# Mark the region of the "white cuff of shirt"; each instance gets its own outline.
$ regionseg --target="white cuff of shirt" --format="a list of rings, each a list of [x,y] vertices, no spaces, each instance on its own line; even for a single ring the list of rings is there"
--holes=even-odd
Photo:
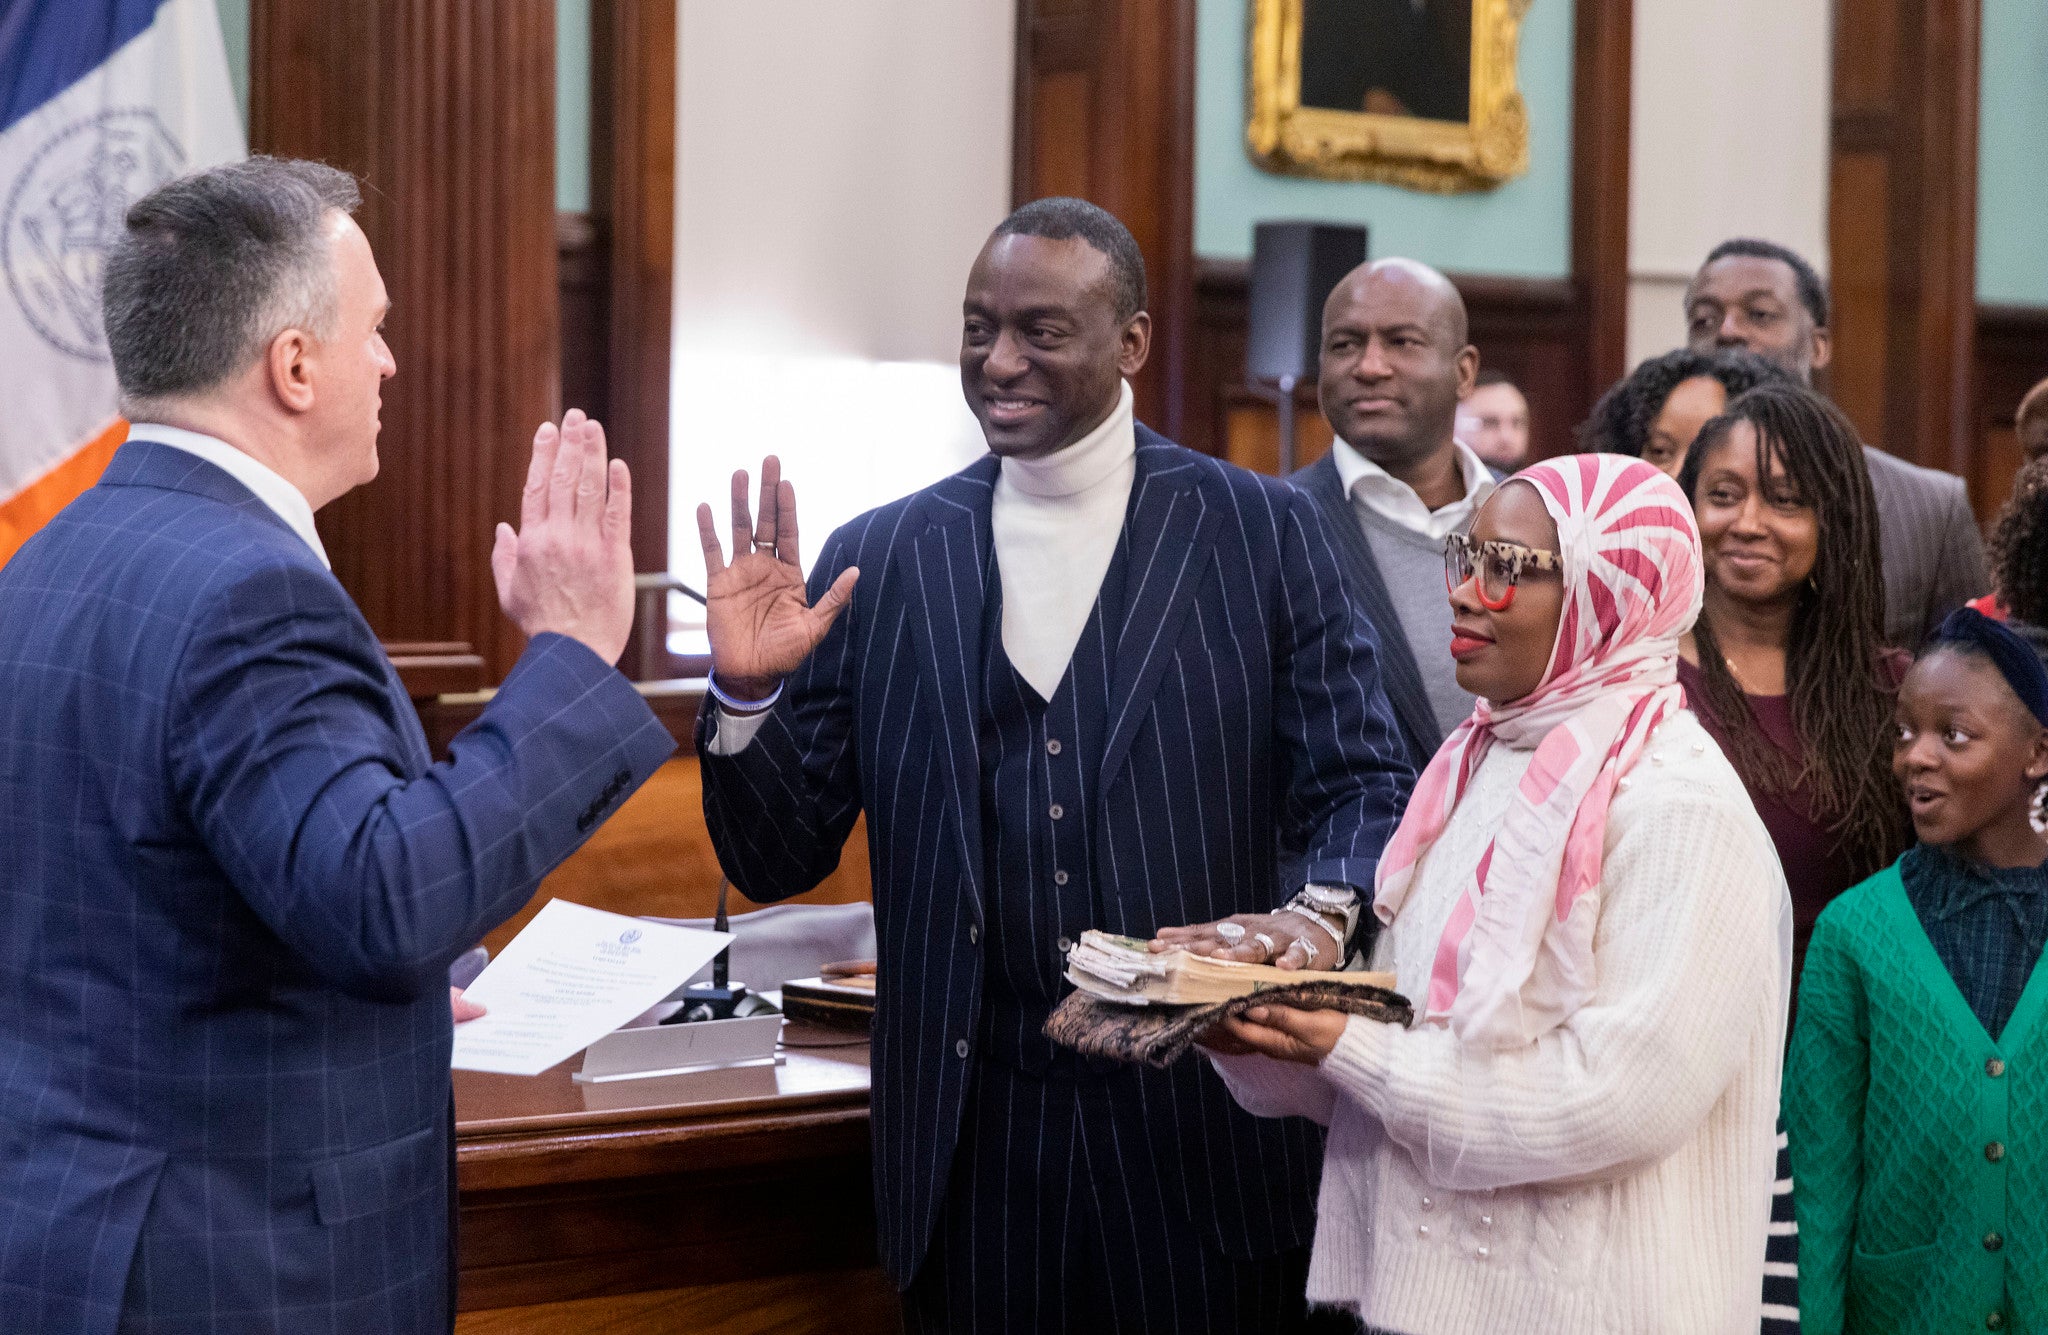
[[[767,710],[750,714],[737,714],[729,711],[722,705],[714,705],[715,714],[712,732],[706,746],[707,753],[721,757],[735,756],[745,750],[772,712]]]

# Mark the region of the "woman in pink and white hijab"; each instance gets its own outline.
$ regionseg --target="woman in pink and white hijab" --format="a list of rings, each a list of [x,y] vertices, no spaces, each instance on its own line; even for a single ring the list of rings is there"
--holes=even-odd
[[[1458,680],[1481,700],[1428,766],[1379,868],[1374,908],[1383,926],[1371,962],[1417,1003],[1418,1022],[1408,1030],[1333,1012],[1268,1007],[1212,1032],[1207,1043],[1234,1095],[1255,1113],[1312,1116],[1330,1128],[1309,1298],[1355,1311],[1370,1329],[1430,1335],[1470,1332],[1754,1332],[1758,1328],[1789,968],[1790,904],[1771,844],[1740,781],[1689,710],[1676,680],[1677,645],[1702,603],[1701,551],[1690,509],[1674,482],[1650,465],[1621,456],[1588,454],[1535,464],[1504,484],[1447,552]]]

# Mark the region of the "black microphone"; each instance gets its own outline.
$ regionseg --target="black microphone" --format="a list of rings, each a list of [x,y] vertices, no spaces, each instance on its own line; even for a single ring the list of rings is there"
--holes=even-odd
[[[701,1022],[779,1013],[772,1003],[741,984],[730,984],[730,944],[713,959],[711,983],[692,985],[685,990],[682,1007],[662,1024]],[[729,879],[721,876],[714,921],[714,931],[729,932],[728,899]]]
[[[722,875],[719,888],[714,919],[713,930],[722,933],[729,933],[728,898],[729,880]],[[712,984],[714,989],[727,989],[729,980],[730,945],[716,956],[712,963]]]

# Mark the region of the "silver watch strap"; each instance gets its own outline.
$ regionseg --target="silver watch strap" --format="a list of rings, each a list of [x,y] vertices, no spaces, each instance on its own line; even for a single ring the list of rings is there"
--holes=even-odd
[[[1290,901],[1289,908],[1298,905],[1324,919],[1342,923],[1340,949],[1348,956],[1360,917],[1361,905],[1359,893],[1349,887],[1329,886],[1309,883]]]

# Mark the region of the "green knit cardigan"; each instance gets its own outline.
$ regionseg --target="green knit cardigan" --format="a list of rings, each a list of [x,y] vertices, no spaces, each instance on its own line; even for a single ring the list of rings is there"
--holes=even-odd
[[[1785,1091],[1799,1235],[1802,1335],[1923,1335],[1984,1330],[2048,1335],[2048,967],[2036,967],[1999,1041],[1992,1041],[1967,1005],[1918,921],[1895,865],[1846,892],[1821,913],[1805,959]]]

